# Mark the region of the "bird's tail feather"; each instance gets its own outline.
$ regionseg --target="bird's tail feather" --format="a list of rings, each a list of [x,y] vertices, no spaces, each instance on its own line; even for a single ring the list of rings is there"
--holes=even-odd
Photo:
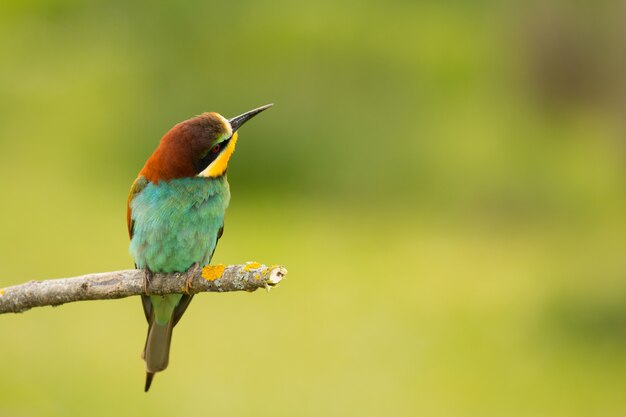
[[[143,355],[146,365],[146,370],[147,374],[146,379],[145,391],[147,391],[150,387],[154,374],[167,368],[169,360],[169,356],[171,341],[173,326],[173,321],[171,320],[164,325],[160,325],[153,321],[150,325],[149,328]]]
[[[148,372],[146,374],[146,379],[144,392],[148,392],[149,389],[151,385],[154,375],[154,373]]]

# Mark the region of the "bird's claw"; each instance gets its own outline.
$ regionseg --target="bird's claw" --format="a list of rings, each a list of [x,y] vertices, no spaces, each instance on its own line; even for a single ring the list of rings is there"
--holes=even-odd
[[[143,270],[142,284],[142,288],[145,295],[150,295],[149,291],[149,287],[152,279],[153,277],[153,273],[147,268]]]
[[[196,262],[187,270],[183,288],[183,294],[191,295],[195,293],[193,289],[193,281],[195,277],[202,269],[198,263]]]

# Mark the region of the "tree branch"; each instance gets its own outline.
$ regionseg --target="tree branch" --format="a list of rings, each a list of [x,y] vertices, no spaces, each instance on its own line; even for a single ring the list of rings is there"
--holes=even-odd
[[[144,294],[142,285],[144,274],[142,270],[123,270],[119,271],[89,274],[77,277],[38,281],[30,281],[23,284],[0,289],[0,313],[19,313],[35,307],[46,306],[57,306],[69,302],[93,300],[115,299]],[[287,270],[281,266],[266,266],[251,261],[245,264],[228,266],[220,265],[211,265],[204,268],[191,268],[188,272],[167,274],[153,274],[148,289],[149,294],[158,295],[185,292],[186,287],[189,293],[207,292],[254,291],[259,288],[269,289],[279,283],[287,274]]]

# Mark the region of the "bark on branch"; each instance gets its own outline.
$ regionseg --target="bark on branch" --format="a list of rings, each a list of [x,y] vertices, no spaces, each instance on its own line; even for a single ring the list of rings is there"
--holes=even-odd
[[[0,313],[19,313],[34,307],[47,306],[56,306],[66,303],[77,301],[115,299],[144,294],[143,287],[143,270],[123,270],[119,271],[89,274],[77,277],[38,281],[30,281],[23,284],[0,289]],[[153,274],[148,289],[150,294],[159,295],[185,292],[185,286],[190,293],[207,292],[254,291],[259,288],[269,289],[277,284],[285,277],[287,270],[281,266],[266,266],[251,261],[245,264],[228,266],[220,265],[211,265],[204,268],[191,269],[187,272],[167,274]]]

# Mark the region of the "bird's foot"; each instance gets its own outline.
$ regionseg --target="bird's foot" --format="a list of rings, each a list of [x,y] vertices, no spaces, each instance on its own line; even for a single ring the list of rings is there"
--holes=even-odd
[[[193,295],[196,291],[193,290],[193,281],[196,275],[198,275],[202,269],[199,264],[199,263],[195,262],[186,272],[186,276],[183,289],[183,293],[189,295]]]
[[[146,268],[147,269],[143,269],[142,286],[143,291],[145,295],[150,295],[149,291],[149,287],[152,279],[154,275],[150,270]]]

